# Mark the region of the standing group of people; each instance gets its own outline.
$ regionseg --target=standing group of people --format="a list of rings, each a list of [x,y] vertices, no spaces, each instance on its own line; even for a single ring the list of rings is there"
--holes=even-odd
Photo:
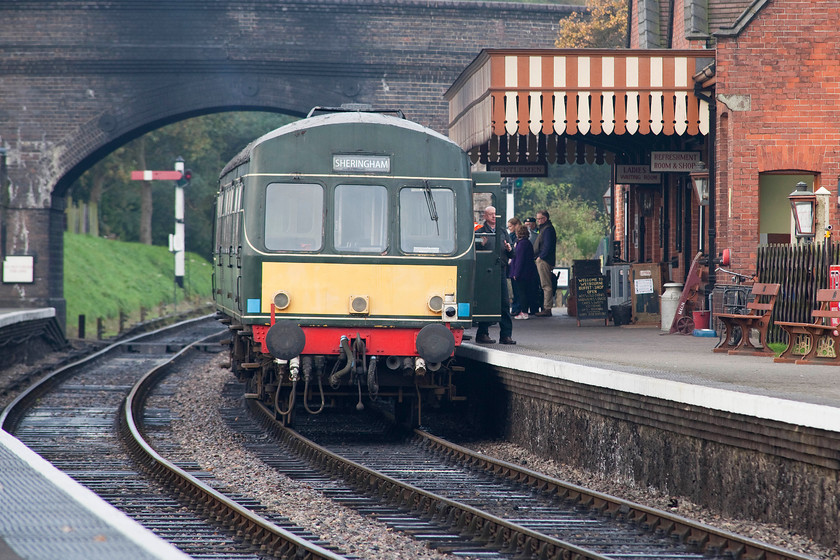
[[[540,317],[551,316],[555,287],[553,272],[556,260],[556,230],[551,222],[547,209],[536,212],[536,218],[532,217],[526,218],[524,225],[518,218],[511,218],[508,222],[509,236],[514,247],[513,256],[510,261],[508,274],[513,290],[513,300],[511,304],[511,313],[514,319],[528,319],[531,315]]]
[[[509,302],[506,278],[503,285],[500,325],[500,344],[517,344],[512,338],[512,319],[527,319],[531,316],[545,317],[551,316],[555,287],[555,283],[552,270],[555,264],[556,230],[551,222],[548,210],[539,210],[534,217],[526,218],[524,223],[514,217],[508,221],[508,234],[501,251],[506,272],[505,276],[510,279],[513,290],[513,299]],[[495,232],[496,212],[495,207],[489,206],[484,211],[484,223],[478,231],[486,233]],[[486,344],[496,342],[488,336],[490,323],[478,323],[476,342]]]

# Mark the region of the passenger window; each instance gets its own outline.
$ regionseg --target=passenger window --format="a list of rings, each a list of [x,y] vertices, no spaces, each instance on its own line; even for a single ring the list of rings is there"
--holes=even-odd
[[[388,228],[388,213],[387,209],[388,195],[386,187],[377,185],[355,185],[341,184],[335,188],[335,220],[334,241],[335,249],[342,252],[381,253],[387,250],[388,246],[387,232]]]
[[[455,196],[452,190],[444,188],[418,187],[411,187],[400,190],[400,250],[405,253],[451,254],[455,249]]]
[[[305,184],[271,183],[266,190],[265,243],[266,249],[281,251],[317,251],[323,248],[324,190],[320,184]]]

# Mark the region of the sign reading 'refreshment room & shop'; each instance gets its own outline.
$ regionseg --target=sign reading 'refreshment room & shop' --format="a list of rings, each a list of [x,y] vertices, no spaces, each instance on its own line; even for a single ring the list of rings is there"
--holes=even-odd
[[[700,156],[700,152],[695,151],[685,152],[676,152],[674,151],[660,152],[653,151],[651,154],[650,172],[691,172],[697,163],[701,161]]]

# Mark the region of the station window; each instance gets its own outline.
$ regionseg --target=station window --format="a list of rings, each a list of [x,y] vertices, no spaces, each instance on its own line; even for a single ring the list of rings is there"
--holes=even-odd
[[[358,185],[340,184],[335,188],[335,218],[334,241],[336,250],[341,252],[382,253],[388,249],[387,233],[388,229],[388,194],[385,186],[373,185]]]
[[[318,251],[323,247],[324,189],[320,184],[280,183],[271,183],[266,190],[265,239],[266,249],[281,251]]]
[[[418,187],[411,187],[400,190],[400,248],[403,253],[417,253],[450,254],[455,250],[455,196],[452,190],[444,188]]]

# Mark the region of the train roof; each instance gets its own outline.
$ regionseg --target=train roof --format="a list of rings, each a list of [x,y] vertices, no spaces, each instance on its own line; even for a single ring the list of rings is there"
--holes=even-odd
[[[450,143],[456,146],[458,145],[449,138],[431,129],[412,121],[387,114],[374,112],[352,111],[336,112],[305,118],[283,126],[263,135],[250,143],[225,166],[220,175],[222,177],[236,167],[249,160],[253,149],[258,145],[277,137],[300,131],[329,125],[362,123],[367,124],[383,124],[402,128],[425,134]]]

